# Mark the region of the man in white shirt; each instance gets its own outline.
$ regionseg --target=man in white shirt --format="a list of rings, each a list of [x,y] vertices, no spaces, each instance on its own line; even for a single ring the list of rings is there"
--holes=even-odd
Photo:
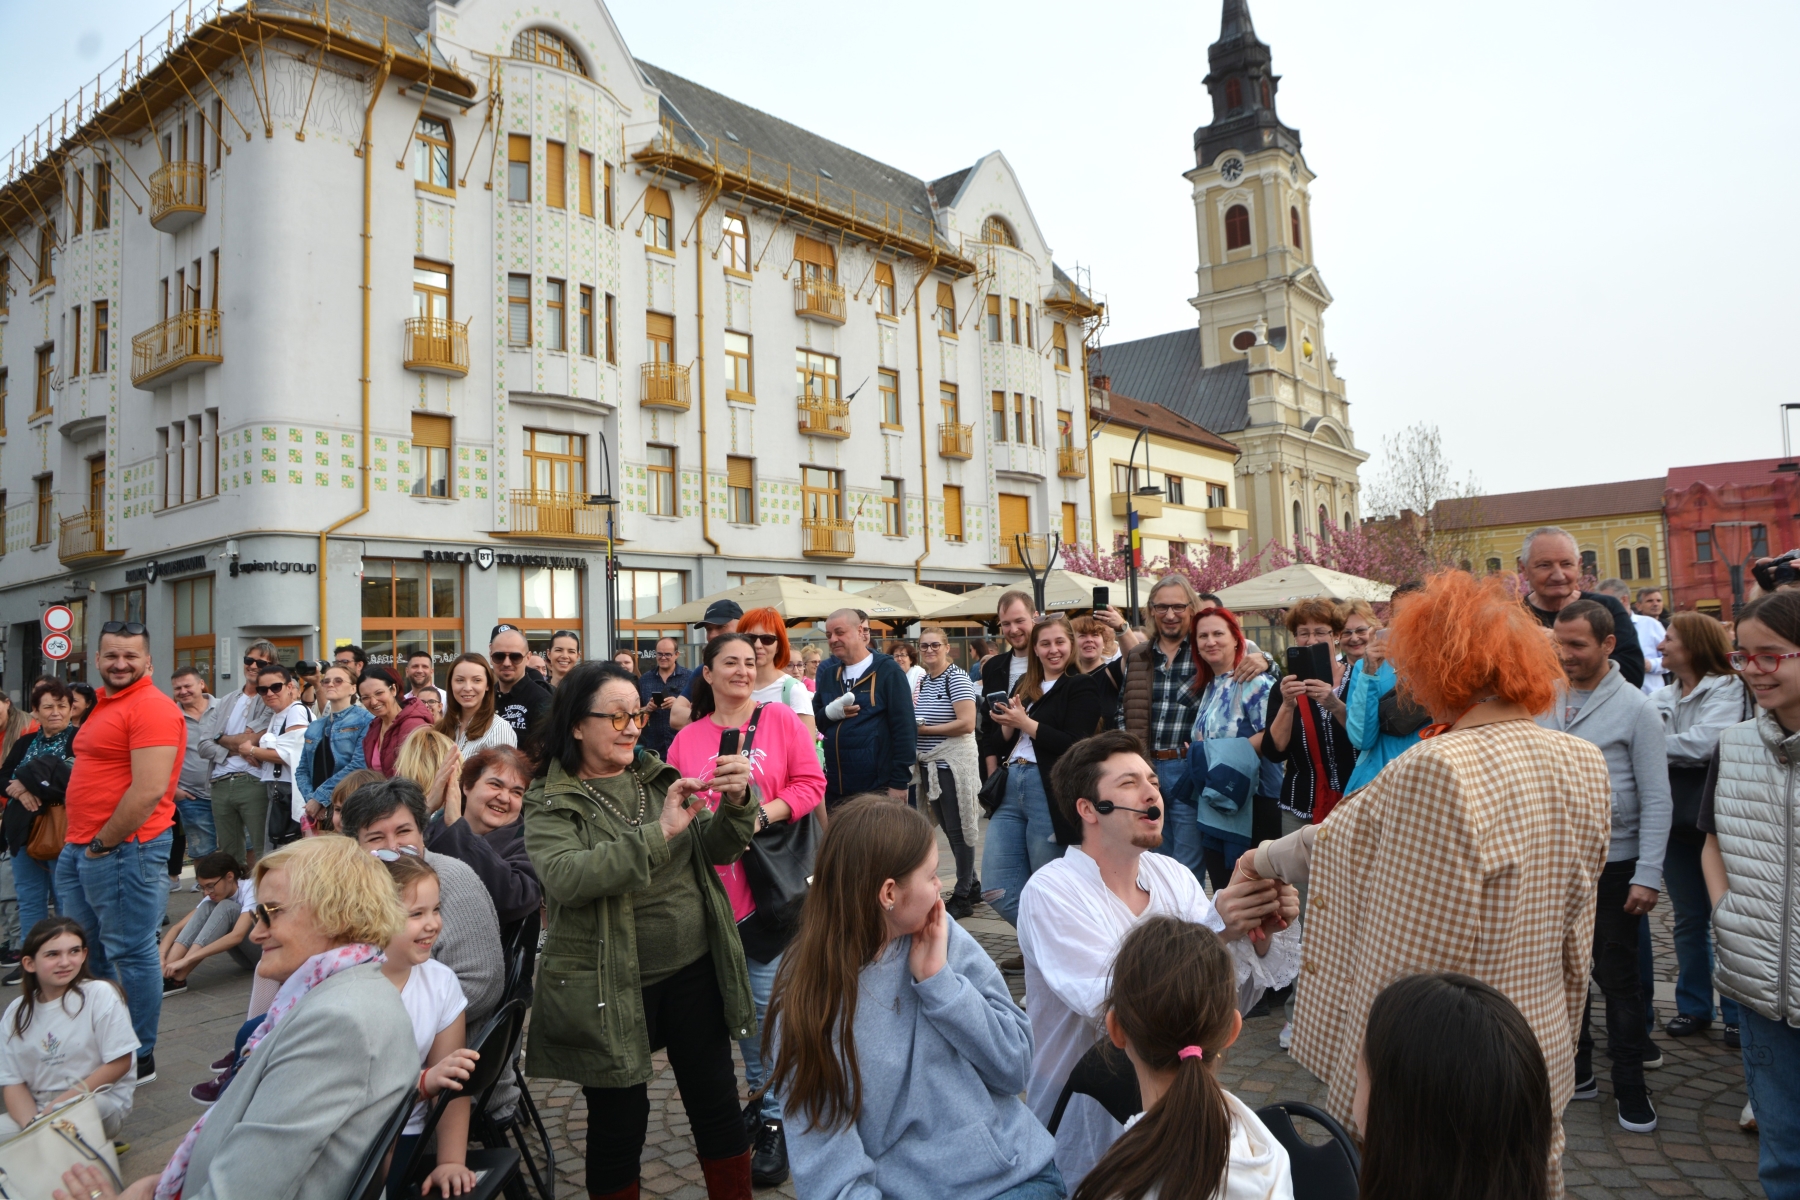
[[[249,868],[264,851],[267,839],[267,791],[262,781],[260,765],[249,760],[242,751],[258,744],[274,714],[257,691],[260,669],[277,662],[276,646],[265,640],[257,640],[244,651],[243,662],[245,682],[237,696],[217,702],[209,713],[208,734],[200,739],[198,749],[213,764],[210,796],[215,826],[217,848],[233,855]]]
[[[1169,856],[1152,853],[1162,842],[1162,800],[1157,775],[1138,738],[1124,731],[1104,731],[1070,749],[1056,766],[1055,791],[1084,840],[1031,876],[1020,900],[1018,935],[1023,954],[1034,1050],[1026,1102],[1046,1125],[1072,1068],[1102,1034],[1112,960],[1125,935],[1145,914],[1159,913],[1205,925],[1219,932],[1236,963],[1239,1011],[1249,1011],[1266,988],[1285,986],[1299,973],[1298,893],[1290,886],[1227,887],[1209,902],[1195,875]],[[1073,1096],[1057,1132],[1056,1161],[1071,1192],[1124,1129],[1090,1096]]]
[[[424,702],[427,693],[436,693],[440,715],[447,698],[443,689],[435,685],[433,656],[428,651],[416,650],[407,657],[406,676],[411,696]]]
[[[1631,589],[1623,579],[1605,579],[1596,590],[1612,596],[1624,607],[1631,617],[1644,662],[1644,679],[1640,687],[1645,694],[1651,694],[1661,689],[1666,683],[1660,648],[1667,629],[1654,616],[1645,614],[1634,607]]]

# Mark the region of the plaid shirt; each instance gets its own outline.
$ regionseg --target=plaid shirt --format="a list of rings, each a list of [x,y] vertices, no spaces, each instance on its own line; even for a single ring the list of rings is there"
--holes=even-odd
[[[1152,750],[1176,749],[1190,741],[1198,698],[1193,693],[1192,684],[1196,674],[1196,662],[1189,643],[1185,639],[1173,659],[1165,659],[1158,640],[1153,640],[1149,648],[1149,657],[1152,668]]]

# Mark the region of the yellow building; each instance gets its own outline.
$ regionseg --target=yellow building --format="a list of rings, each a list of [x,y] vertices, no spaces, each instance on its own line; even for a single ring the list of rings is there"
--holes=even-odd
[[[1235,472],[1239,451],[1236,445],[1159,405],[1147,404],[1097,386],[1090,390],[1091,484],[1098,492],[1093,503],[1096,553],[1124,549],[1127,543],[1127,493],[1139,515],[1143,558],[1180,557],[1211,543],[1238,550],[1249,524],[1249,513],[1235,505]],[[1155,494],[1136,494],[1145,487],[1159,489]]]
[[[1441,501],[1433,509],[1434,528],[1446,537],[1464,568],[1489,572],[1515,570],[1525,535],[1537,528],[1553,524],[1567,530],[1575,539],[1585,572],[1599,579],[1617,577],[1637,588],[1669,585],[1669,569],[1663,512],[1664,477]]]

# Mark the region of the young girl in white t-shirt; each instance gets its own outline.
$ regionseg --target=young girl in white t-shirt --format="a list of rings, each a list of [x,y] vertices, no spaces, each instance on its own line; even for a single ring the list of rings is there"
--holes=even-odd
[[[383,974],[398,988],[411,1021],[423,1069],[420,1078],[421,1101],[414,1108],[397,1146],[388,1179],[390,1200],[402,1197],[407,1169],[426,1120],[428,1103],[445,1089],[460,1091],[478,1054],[466,1048],[465,998],[455,972],[430,956],[442,928],[439,876],[421,857],[403,852],[379,851],[399,891],[408,918],[403,932],[387,948]],[[472,1190],[478,1179],[465,1165],[471,1101],[465,1096],[451,1102],[436,1126],[436,1165],[421,1186],[421,1196],[437,1190],[447,1197]]]
[[[51,917],[35,923],[25,939],[20,963],[22,995],[5,1011],[0,1049],[0,1093],[4,1096],[5,1114],[0,1120],[0,1141],[14,1136],[45,1109],[110,1084],[96,1099],[106,1135],[115,1138],[131,1108],[135,1084],[135,1052],[139,1045],[122,991],[113,983],[94,979],[87,967],[87,936],[79,923],[68,917]]]
[[[1077,1187],[1072,1200],[1294,1200],[1289,1155],[1252,1110],[1221,1086],[1214,1075],[1219,1057],[1241,1032],[1233,961],[1214,931],[1170,916],[1154,916],[1142,919],[1123,940],[1114,963],[1105,1026],[1113,1045],[1124,1050],[1135,1068],[1143,1109]]]

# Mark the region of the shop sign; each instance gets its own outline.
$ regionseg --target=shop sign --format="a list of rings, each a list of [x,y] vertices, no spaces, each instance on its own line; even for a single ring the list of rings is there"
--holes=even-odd
[[[283,574],[293,573],[310,575],[317,573],[317,565],[310,563],[266,561],[239,562],[232,561],[229,572],[231,577],[236,577],[243,573],[265,572]]]
[[[125,580],[129,583],[154,583],[160,577],[179,575],[205,570],[207,557],[203,554],[166,562],[150,561],[140,567],[127,570]]]
[[[586,558],[496,551],[488,547],[478,547],[472,551],[427,550],[422,554],[425,562],[472,564],[485,571],[496,565],[577,570],[586,570]]]

